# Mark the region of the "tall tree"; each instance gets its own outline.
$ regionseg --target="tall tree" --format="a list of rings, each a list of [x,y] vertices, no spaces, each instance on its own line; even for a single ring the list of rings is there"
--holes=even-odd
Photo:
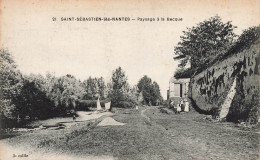
[[[183,31],[184,35],[180,37],[181,41],[178,44],[174,49],[176,55],[175,60],[181,60],[179,66],[180,67],[185,67],[188,62],[190,62],[191,68],[198,67],[205,64],[211,59],[219,54],[226,52],[231,45],[234,40],[236,36],[232,30],[237,27],[232,25],[230,20],[224,24],[219,16],[215,16],[208,19],[191,28],[187,28],[187,31]]]
[[[103,77],[97,78],[93,78],[89,77],[88,79],[83,81],[84,93],[84,95],[83,99],[89,100],[93,100],[97,98],[97,96],[100,96],[101,99],[104,99],[105,97],[105,91],[106,87]]]
[[[141,92],[142,92],[144,100],[144,103],[147,104],[151,104],[152,98],[151,91],[152,93],[152,81],[150,77],[149,79],[149,77],[145,75],[145,76],[140,79],[137,85],[138,87],[138,91]]]
[[[33,81],[27,77],[24,81],[24,84],[21,90],[21,93],[18,95],[17,100],[18,100],[16,104],[17,112],[19,115],[19,117],[24,118],[25,116],[29,116],[32,118],[36,117],[39,118],[46,118],[51,117],[54,115],[53,108],[54,110],[54,105],[52,101],[46,96],[46,92],[44,92],[37,82],[38,81]]]
[[[152,85],[153,89],[152,90],[152,98],[153,96],[152,100],[152,104],[154,105],[158,105],[159,102],[162,101],[162,97],[160,92],[160,88],[157,82],[154,81]]]
[[[15,113],[16,107],[15,105],[17,101],[17,95],[19,95],[23,86],[23,81],[21,73],[18,71],[15,63],[12,56],[11,55],[8,51],[9,50],[1,49],[0,52],[0,102],[0,117],[4,117],[13,119],[17,116]]]
[[[120,104],[127,99],[127,94],[129,90],[129,85],[127,81],[127,77],[121,67],[120,67],[113,71],[111,82],[111,87],[112,87],[109,94],[109,98],[111,98],[112,104],[113,106],[120,107]]]
[[[153,105],[157,105],[157,102],[162,100],[162,96],[161,95],[159,86],[157,82],[152,82],[151,78],[145,75],[145,76],[140,79],[137,85],[139,93],[141,92],[143,95],[145,105],[146,104]]]
[[[106,85],[103,77],[101,77],[97,79],[98,88],[98,90],[99,88],[98,93],[101,99],[104,99],[105,97],[105,95]]]
[[[58,82],[61,84],[58,84],[62,86],[60,87],[61,95],[61,104],[67,108],[75,108],[76,106],[76,102],[80,99],[82,98],[83,92],[84,90],[80,84],[80,83],[74,76],[70,75],[66,75],[59,78]]]
[[[62,93],[64,91],[64,87],[63,86],[60,82],[61,82],[60,78],[55,77],[55,75],[50,73],[48,73],[46,74],[45,85],[46,93],[47,97],[51,99],[53,102],[55,106],[54,110],[59,114],[61,114],[65,111],[61,101]]]

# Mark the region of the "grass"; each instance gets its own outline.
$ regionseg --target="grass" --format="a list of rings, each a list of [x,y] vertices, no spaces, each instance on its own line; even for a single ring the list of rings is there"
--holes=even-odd
[[[194,111],[178,115],[161,113],[158,107],[145,107],[137,111],[134,109],[124,109],[116,110],[112,118],[122,123],[127,123],[123,126],[111,126],[97,127],[97,124],[106,117],[103,117],[75,125],[68,129],[56,130],[44,130],[35,132],[27,133],[23,135],[4,140],[2,141],[8,144],[22,146],[28,151],[35,153],[39,152],[44,153],[61,153],[66,155],[84,158],[93,156],[96,157],[110,157],[120,159],[258,159],[259,135],[252,131],[245,131],[241,130],[230,123],[213,123],[203,119],[204,115],[199,114]]]

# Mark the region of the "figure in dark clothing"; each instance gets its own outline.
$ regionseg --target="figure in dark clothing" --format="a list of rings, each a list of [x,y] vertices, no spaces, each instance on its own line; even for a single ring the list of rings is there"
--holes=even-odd
[[[73,121],[77,120],[76,119],[76,115],[74,113],[73,115]]]
[[[170,100],[169,103],[169,109],[173,108],[172,107],[171,103],[172,105],[172,100]]]

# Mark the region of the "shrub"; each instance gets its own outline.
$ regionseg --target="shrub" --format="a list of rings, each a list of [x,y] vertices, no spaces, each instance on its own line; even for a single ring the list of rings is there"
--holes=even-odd
[[[174,76],[176,79],[181,78],[190,78],[193,71],[191,68],[186,68],[188,69],[179,69],[175,72]]]
[[[124,101],[120,102],[118,107],[121,108],[131,108],[135,106],[132,102],[127,101]]]
[[[260,34],[260,26],[256,27],[255,25],[255,27],[251,27],[246,30],[244,30],[242,34],[239,37],[237,41],[230,49],[227,53],[226,55],[229,55],[243,51],[243,50],[248,48],[258,40],[259,40]]]
[[[98,106],[97,105],[97,100],[81,100],[79,101],[78,101],[77,105],[76,110],[83,111],[89,111],[90,109],[89,108]]]
[[[81,111],[90,111],[90,108],[94,108],[97,107],[97,100],[82,100],[78,101],[77,105],[76,110]],[[105,107],[105,103],[107,103],[111,101],[110,99],[104,99],[106,100],[102,100],[100,101],[101,107],[105,108],[103,107]]]
[[[228,57],[243,51],[243,50],[248,48],[252,45],[256,43],[259,43],[260,33],[260,26],[253,26],[255,27],[251,27],[246,30],[244,30],[235,43],[231,46],[227,52],[223,52],[218,54],[217,56],[210,58],[211,60],[209,61],[197,68],[193,68],[193,72],[194,71],[196,70],[196,74],[199,74],[209,66],[211,66],[216,63],[225,59],[228,58]],[[182,74],[184,74],[183,72]]]

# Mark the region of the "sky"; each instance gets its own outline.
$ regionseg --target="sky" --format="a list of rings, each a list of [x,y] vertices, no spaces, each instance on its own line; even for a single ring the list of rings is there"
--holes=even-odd
[[[126,73],[130,85],[135,85],[145,74],[159,84],[162,96],[166,99],[169,86],[169,80],[173,75],[177,68],[178,62],[173,60],[174,54],[174,48],[180,40],[183,31],[186,31],[187,27],[191,27],[208,18],[217,15],[221,17],[223,22],[232,21],[232,24],[238,27],[235,31],[238,34],[249,27],[259,25],[260,15],[260,0],[251,0],[247,1],[237,0],[214,1],[202,0],[183,1],[177,0],[160,2],[153,0],[131,0],[120,1],[114,0],[108,1],[102,0],[98,1],[90,0],[48,0],[44,1],[22,0],[1,0],[1,19],[1,47],[7,48],[14,58],[21,72],[25,74],[31,73],[44,75],[48,72],[55,73],[56,76],[60,76],[70,74],[83,81],[89,77],[99,77],[103,76],[108,83],[113,71],[120,66]],[[151,22],[131,21],[127,22],[67,21],[61,21],[61,17],[130,17],[131,19],[144,18],[170,17],[175,18],[181,18],[184,20],[178,22],[160,21]],[[56,21],[51,20],[56,17]]]

